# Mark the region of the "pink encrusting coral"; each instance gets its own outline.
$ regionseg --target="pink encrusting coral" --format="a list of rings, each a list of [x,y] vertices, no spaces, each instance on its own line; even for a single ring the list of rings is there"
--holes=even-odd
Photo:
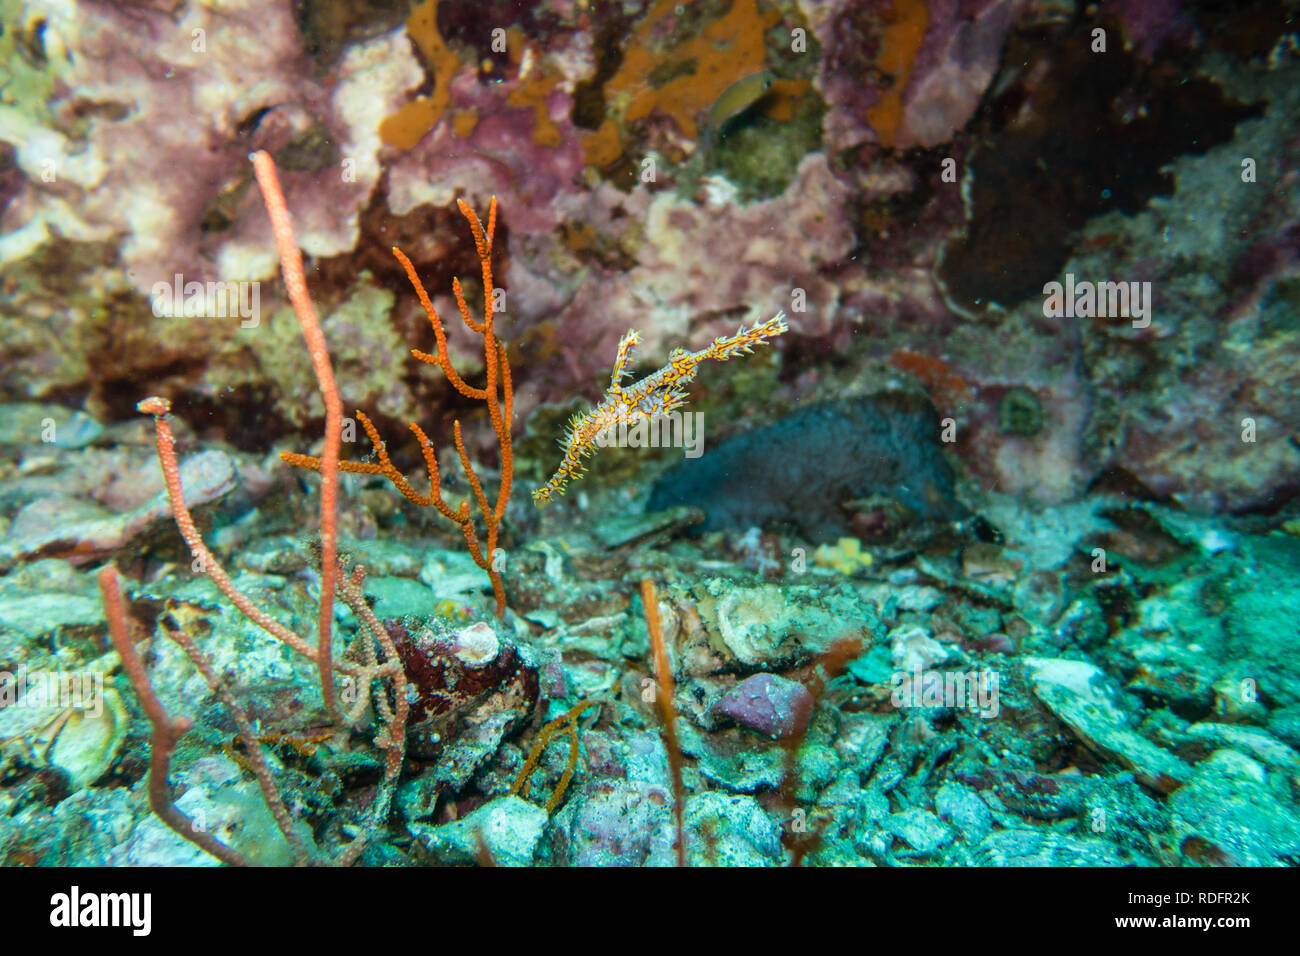
[[[902,120],[893,140],[893,146],[902,149],[917,146],[928,148],[947,143],[971,120],[1000,65],[1003,48],[1011,28],[1029,4],[1029,0],[928,0],[928,30],[916,54],[902,98]]]
[[[121,261],[134,288],[144,294],[179,272],[189,281],[266,278],[274,270],[275,256],[265,221],[253,204],[241,202],[249,183],[247,156],[253,147],[291,151],[309,159],[286,178],[304,249],[315,255],[332,255],[351,249],[357,238],[359,209],[379,178],[377,120],[415,70],[414,61],[396,36],[381,37],[354,47],[342,58],[328,84],[314,76],[287,0],[236,0],[216,8],[200,4],[182,4],[177,20],[159,8],[82,4],[77,16],[48,24],[70,52],[45,127],[29,118],[19,161],[29,180],[5,214],[5,231],[28,232],[34,242],[51,232],[87,241],[121,237]],[[53,163],[54,181],[42,176],[43,162]],[[60,131],[70,128],[84,130],[73,137]]]
[[[538,143],[536,110],[509,105],[511,91],[520,88],[518,79],[485,87],[471,72],[458,75],[450,84],[451,103],[458,109],[473,111],[477,118],[467,136],[459,133],[450,118],[440,123],[413,148],[392,161],[388,168],[388,200],[391,211],[400,216],[423,204],[446,205],[459,196],[482,208],[494,194],[501,204],[504,223],[510,231],[524,236],[549,235],[564,222],[562,198],[572,191],[584,164],[577,130],[569,118],[572,108],[571,97],[559,87],[549,95],[546,106],[559,141]]]
[[[1028,5],[1027,0],[820,0],[803,4],[813,31],[825,50],[816,81],[830,108],[825,125],[826,143],[837,150],[871,142],[898,149],[916,146],[932,147],[949,141],[970,120],[998,66],[1007,32]]]
[[[843,323],[840,304],[845,260],[855,241],[847,213],[848,187],[835,176],[822,153],[805,156],[789,189],[777,198],[746,204],[725,200],[710,208],[666,191],[654,193],[642,186],[625,195],[606,184],[584,195],[566,195],[561,206],[573,221],[586,223],[595,243],[626,251],[634,257],[628,268],[605,262],[556,235],[523,245],[512,259],[508,281],[525,291],[514,321],[545,324],[564,346],[545,375],[520,385],[519,409],[525,416],[538,402],[562,400],[600,375],[627,327],[642,330],[640,344],[646,360],[661,364],[674,346],[699,347],[718,336],[730,334],[750,309],[768,312],[784,309],[793,332],[819,338]],[[727,256],[711,255],[713,248],[734,250]]]

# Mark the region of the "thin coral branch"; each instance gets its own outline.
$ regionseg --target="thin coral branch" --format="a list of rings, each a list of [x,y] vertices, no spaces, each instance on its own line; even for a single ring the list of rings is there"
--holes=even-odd
[[[501,407],[497,411],[493,426],[502,450],[502,462],[497,499],[494,511],[494,517],[498,526],[504,517],[512,489],[513,477],[513,467],[512,446],[510,440],[510,423],[513,419],[513,385],[511,372],[503,343],[498,339],[496,343],[496,357],[502,391]],[[495,221],[495,207],[492,214]]]
[[[324,338],[307,290],[301,255],[298,250],[273,161],[261,151],[251,157],[273,227],[289,295],[306,341],[326,410],[325,449],[313,466],[322,474],[321,533],[321,587],[317,643],[315,647],[276,620],[235,587],[228,574],[202,540],[186,504],[168,416],[170,403],[155,396],[138,403],[139,411],[154,416],[158,457],[176,525],[200,568],[248,619],[318,666],[323,701],[332,715],[339,716],[334,690],[335,672],[356,680],[359,697],[347,717],[349,724],[359,723],[371,700],[371,683],[384,678],[392,681],[394,704],[388,702],[386,689],[372,699],[385,728],[377,742],[388,754],[385,777],[374,805],[369,833],[376,832],[384,824],[405,754],[406,680],[392,640],[363,599],[360,568],[349,578],[337,556],[337,495],[339,470],[381,474],[385,465],[347,467],[339,462],[342,408]],[[243,863],[245,858],[204,834],[190,835],[189,821],[172,805],[166,782],[171,750],[190,725],[187,719],[170,720],[157,699],[127,637],[116,578],[108,568],[100,578],[112,634],[130,678],[156,731],[151,777],[151,804],[168,825],[227,863]],[[172,634],[235,719],[269,808],[299,862],[308,860],[308,851],[294,830],[245,712],[219,680],[209,661],[185,635]],[[365,662],[360,665],[332,659],[332,622],[335,587],[341,579],[344,597],[370,634]],[[352,863],[364,847],[367,838],[355,840],[340,855],[338,862]],[[433,456],[426,437],[416,426],[412,427],[426,449],[426,461]],[[384,649],[385,663],[379,663],[373,646]],[[363,419],[374,441],[378,433]]]
[[[675,685],[661,626],[656,588],[650,578],[644,578],[641,583],[643,606],[652,647],[654,669],[659,690],[657,697],[664,726],[664,736],[674,791],[674,812],[676,833],[677,866],[685,867],[687,863],[684,823],[685,791],[682,764],[682,755],[677,733],[677,713],[674,699]]]
[[[198,829],[190,818],[176,807],[172,800],[169,781],[171,756],[179,740],[193,726],[187,717],[171,719],[156,695],[128,633],[125,610],[116,573],[111,566],[104,566],[97,575],[112,642],[122,662],[123,668],[152,727],[149,784],[150,809],[169,827],[181,837],[193,843],[215,858],[231,866],[247,866],[247,858],[204,831]]]
[[[386,807],[396,785],[404,758],[406,739],[405,730],[410,704],[407,691],[408,682],[391,635],[378,619],[370,605],[365,601],[362,589],[362,573],[340,578],[343,597],[384,653],[385,661],[383,665],[376,664],[373,646],[367,642],[369,663],[368,673],[363,676],[368,681],[387,675],[392,681],[393,707],[382,694],[375,696],[376,707],[385,723],[386,733],[377,743],[387,751],[387,757],[383,791],[385,799],[376,801],[377,805]]]
[[[180,631],[166,630],[167,636],[180,646],[204,678],[210,689],[230,712],[245,746],[247,757],[266,803],[298,864],[305,865],[312,862],[312,856],[295,828],[265,759],[254,727],[246,712],[218,676],[211,662],[197,647],[188,635]]]
[[[149,788],[151,808],[169,827],[221,861],[234,866],[250,865],[248,858],[199,829],[172,803],[169,784],[170,758],[180,737],[193,725],[188,718],[169,719],[127,635],[125,614],[115,571],[108,565],[98,575],[111,637],[129,679],[154,730]],[[405,676],[390,635],[380,624],[361,594],[361,570],[349,577],[340,570],[341,589],[345,599],[385,653],[385,664],[377,664],[372,644],[367,641],[368,661],[360,668],[336,663],[336,668],[354,675],[360,689],[356,720],[371,699],[369,692],[370,683],[383,677],[392,680],[396,707],[390,707],[383,693],[373,698],[386,730],[375,742],[388,753],[385,774],[364,832],[340,852],[334,863],[349,866],[385,824],[405,755],[405,727],[409,709]],[[264,799],[298,864],[314,863],[313,855],[295,828],[260,746],[254,725],[241,705],[217,675],[211,662],[184,632],[166,630],[167,636],[179,645],[232,716],[245,747],[248,763],[263,793]]]
[[[185,501],[174,446],[174,437],[167,417],[170,406],[164,398],[152,397],[139,403],[138,409],[155,418],[157,451],[174,519],[182,536],[199,566],[236,608],[255,624],[309,660],[317,662],[319,650],[264,611],[234,585],[226,571],[203,541]],[[361,595],[359,572],[355,584],[349,579],[341,581],[344,596],[372,637],[384,651],[386,660],[383,664],[358,665],[347,661],[329,661],[330,669],[355,681],[359,695],[357,706],[346,716],[349,724],[357,723],[370,699],[369,688],[373,681],[383,678],[392,679],[397,697],[396,712],[389,711],[386,705],[377,708],[386,728],[381,744],[390,752],[386,784],[395,785],[404,749],[406,714],[406,680],[389,635],[376,619]],[[339,578],[340,567],[336,560],[335,577]]]
[[[138,411],[154,416],[156,431],[156,448],[174,519],[181,534],[202,571],[207,574],[218,588],[249,620],[311,661],[320,661],[319,651],[254,604],[252,600],[236,588],[223,567],[207,547],[197,529],[185,500],[174,445],[174,438],[168,418],[171,402],[159,397],[151,397],[137,404]]]
[[[409,707],[406,678],[391,636],[379,621],[364,598],[362,587],[364,572],[358,567],[351,576],[340,574],[341,591],[344,599],[383,650],[386,662],[378,666],[373,642],[365,642],[368,675],[364,679],[366,688],[370,681],[388,675],[392,680],[395,705],[390,707],[385,689],[373,697],[375,708],[384,722],[386,730],[375,742],[387,751],[385,773],[371,806],[369,821],[364,828],[340,854],[336,862],[343,866],[350,866],[378,833],[382,832],[390,810],[404,759],[406,740],[405,730]],[[363,692],[362,699],[370,699]]]
[[[403,267],[434,330],[437,350],[434,355],[415,349],[411,350],[412,355],[421,362],[440,366],[449,382],[462,396],[473,400],[486,401],[488,397],[487,388],[474,388],[465,383],[449,360],[445,329],[411,262],[399,248],[393,247],[392,252]],[[462,314],[471,330],[481,333],[481,329],[475,328],[460,290],[458,278],[453,285]]]
[[[354,579],[341,575],[336,561],[335,576],[341,580],[344,597],[374,640],[384,649],[385,663],[377,664],[372,657],[367,664],[358,665],[345,661],[329,661],[330,669],[354,680],[358,689],[358,703],[346,716],[349,724],[357,724],[371,699],[370,684],[384,677],[392,681],[397,704],[395,710],[379,699],[375,706],[386,728],[377,743],[389,753],[377,814],[383,813],[372,828],[382,825],[401,768],[405,747],[405,725],[408,711],[405,677],[389,634],[376,619],[360,592],[360,569]],[[248,596],[236,588],[223,567],[203,541],[185,501],[174,446],[174,436],[167,418],[169,402],[154,396],[139,403],[139,410],[155,417],[157,451],[174,519],[196,562],[220,590],[248,619],[310,661],[318,661],[319,650],[257,606]],[[215,678],[201,653],[182,635],[171,634],[229,709],[241,731],[268,804],[300,861],[307,851],[294,843],[298,835],[282,826],[287,819],[277,793],[267,787],[270,771],[256,769],[261,756],[249,724],[235,700],[212,682]],[[120,656],[155,730],[154,763],[168,760],[176,739],[189,727],[188,719],[167,720],[141,667],[133,677],[127,655],[119,648]],[[178,832],[177,825],[189,826],[170,803],[165,788],[155,793],[151,777],[151,802],[161,819]],[[215,849],[203,840],[194,841],[225,862],[237,864],[245,859],[230,848]],[[351,845],[338,862],[352,862],[364,847],[364,842],[353,850]],[[110,607],[110,626],[113,619],[108,592],[104,591],[106,607]],[[167,763],[162,763],[161,778],[165,782]]]
[[[408,257],[395,247],[392,251],[404,269],[428,317],[435,336],[436,352],[432,354],[412,349],[412,355],[420,361],[440,367],[455,391],[471,400],[485,402],[500,451],[500,476],[495,503],[490,504],[468,456],[458,419],[453,425],[454,444],[486,530],[486,540],[481,542],[467,501],[454,509],[443,496],[436,454],[425,433],[413,421],[409,425],[422,449],[430,479],[430,494],[419,494],[392,463],[378,431],[361,411],[356,413],[380,461],[374,462],[340,461],[337,468],[348,473],[382,474],[409,500],[421,507],[432,506],[461,529],[474,562],[489,575],[494,594],[496,615],[504,618],[506,600],[503,581],[495,562],[500,526],[506,512],[513,481],[513,458],[510,426],[513,416],[513,384],[504,346],[494,332],[494,291],[491,258],[498,206],[494,196],[490,203],[488,226],[485,230],[473,209],[461,199],[457,205],[469,225],[480,261],[485,300],[483,321],[476,321],[471,315],[458,279],[453,281],[453,290],[464,324],[483,339],[486,384],[480,388],[467,384],[450,362],[445,327]],[[323,472],[326,466],[321,458],[286,451],[281,459],[296,467]]]
[[[421,428],[414,421],[408,424],[421,446],[431,480],[431,494],[423,495],[416,491],[391,461],[387,453],[386,446],[373,423],[363,412],[357,411],[357,417],[371,442],[379,459],[379,463],[344,461],[340,462],[340,469],[348,473],[379,474],[389,479],[406,498],[421,507],[434,506],[451,521],[461,524],[460,514],[450,507],[436,491],[440,486],[438,465],[432,445]],[[282,452],[281,457],[288,464],[310,470],[320,470],[321,458],[290,452]]]
[[[320,529],[322,558],[320,606],[318,620],[318,666],[324,703],[331,713],[337,713],[331,668],[333,607],[337,558],[337,523],[338,471],[343,411],[324,336],[308,293],[301,255],[295,240],[289,215],[273,160],[264,150],[251,155],[255,173],[271,220],[287,290],[308,348],[326,411],[325,440],[320,467],[321,483]]]
[[[579,752],[578,720],[587,709],[599,705],[597,701],[583,701],[561,716],[543,726],[539,732],[532,749],[509,791],[512,795],[520,795],[527,798],[531,789],[531,776],[548,744],[562,735],[569,735],[570,749],[566,767],[546,807],[548,814],[553,812],[562,800],[576,768]]]
[[[763,344],[788,330],[784,312],[778,312],[774,317],[748,330],[742,326],[735,335],[716,338],[707,348],[694,352],[674,348],[667,364],[647,377],[626,387],[621,384],[640,336],[634,329],[620,339],[610,383],[604,400],[586,414],[573,416],[560,443],[564,450],[562,461],[548,483],[531,494],[536,505],[544,505],[563,493],[567,483],[580,477],[584,471],[582,461],[596,450],[598,435],[622,423],[629,425],[639,421],[650,421],[670,413],[685,403],[686,395],[682,387],[694,379],[699,365],[706,360],[724,361],[751,352],[754,346]]]

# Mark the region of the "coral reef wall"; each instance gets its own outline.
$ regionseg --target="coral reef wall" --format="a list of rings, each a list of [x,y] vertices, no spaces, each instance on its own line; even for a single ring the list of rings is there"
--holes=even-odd
[[[372,865],[1296,866],[1300,845],[1300,0],[0,0],[0,865],[144,865],[317,862]],[[155,908],[193,924],[193,893]],[[1119,895],[1075,910],[1107,923]]]
[[[804,357],[800,397],[830,398],[843,385],[829,369],[877,359],[921,383],[958,431],[951,449],[981,486],[1063,502],[1100,480],[1125,482],[1148,495],[1216,509],[1267,508],[1297,490],[1295,272],[1296,55],[1283,42],[1287,4],[1229,12],[1207,1],[1088,6],[1042,0],[647,0],[625,4],[408,2],[3,2],[4,93],[0,95],[0,279],[4,398],[81,402],[102,418],[126,417],[140,394],[164,393],[192,418],[244,448],[316,425],[309,368],[283,347],[294,331],[278,282],[270,233],[249,183],[248,152],[265,148],[277,158],[331,341],[339,344],[345,402],[374,408],[385,426],[456,400],[403,357],[402,345],[428,350],[432,340],[388,247],[403,247],[443,307],[449,277],[473,272],[472,250],[455,228],[453,200],[502,204],[499,326],[519,368],[517,429],[538,409],[595,391],[625,330],[639,328],[647,364],[784,308],[790,318],[785,381]],[[1150,283],[1147,319],[1049,314],[1047,287],[1069,276],[1081,282]],[[231,315],[168,304],[192,283],[256,283],[261,298]],[[760,70],[768,76],[761,97],[710,125],[718,99]],[[473,367],[473,338],[452,333],[451,349]]]

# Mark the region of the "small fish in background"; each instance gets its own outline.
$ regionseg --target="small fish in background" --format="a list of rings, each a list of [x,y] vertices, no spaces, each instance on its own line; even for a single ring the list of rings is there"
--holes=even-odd
[[[702,145],[706,158],[711,159],[714,146],[725,134],[725,127],[732,121],[744,114],[768,92],[776,78],[774,72],[765,70],[740,79],[727,88],[719,97],[710,109],[705,125]]]

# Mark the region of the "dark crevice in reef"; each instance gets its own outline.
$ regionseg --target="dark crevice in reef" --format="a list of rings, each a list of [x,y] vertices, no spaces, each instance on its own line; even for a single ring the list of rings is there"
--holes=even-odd
[[[1194,20],[1209,47],[1243,59],[1262,57],[1269,53],[1283,35],[1295,29],[1294,4],[1280,3],[1276,0],[1199,0],[1185,5],[1185,13]]]
[[[1261,115],[1264,104],[1244,104],[1228,98],[1214,81],[1195,74],[1196,56],[1166,49],[1151,63],[1124,47],[1121,28],[1115,23],[1081,18],[1065,30],[1043,27],[1028,28],[1010,38],[994,91],[976,121],[976,145],[967,164],[970,183],[966,228],[947,243],[939,275],[954,306],[979,313],[992,301],[1009,308],[1040,292],[1068,260],[1076,235],[1090,218],[1114,210],[1130,215],[1140,212],[1152,197],[1174,192],[1173,176],[1162,168],[1182,154],[1201,154],[1233,137],[1238,122]],[[1092,29],[1106,28],[1107,53],[1092,53]]]
[[[354,249],[341,255],[314,260],[309,280],[327,296],[332,293],[343,300],[362,271],[371,273],[375,285],[393,292],[400,301],[415,294],[403,268],[391,250],[397,246],[411,260],[426,290],[434,298],[450,290],[452,278],[459,277],[465,282],[467,295],[478,286],[479,262],[463,218],[454,203],[441,208],[423,204],[400,216],[391,211],[385,198],[388,189],[386,179],[381,179],[360,215],[359,236]],[[493,277],[500,280],[507,271],[508,228],[499,219],[494,239]],[[429,331],[427,343],[412,341],[411,346],[427,350],[433,346],[433,335]],[[475,209],[486,225],[487,208]],[[422,321],[423,330],[428,331],[428,321]]]
[[[501,76],[512,70],[511,56],[493,45],[493,31],[498,28],[517,31],[523,37],[552,37],[561,30],[561,18],[538,0],[476,0],[472,3],[440,3],[437,9],[437,23],[439,34],[451,47],[472,49],[477,63],[492,62],[493,68],[487,75]]]
[[[241,384],[232,386],[216,395],[190,391],[184,397],[184,417],[197,432],[221,437],[238,450],[253,453],[261,452],[294,429],[275,410],[271,389],[264,385]]]
[[[624,53],[619,42],[630,32],[630,24],[621,18],[602,26],[593,45],[596,55],[596,71],[592,77],[577,84],[574,91],[572,115],[573,121],[578,128],[593,130],[600,126],[606,114],[607,108],[604,93],[604,84],[615,75],[622,63]]]
[[[411,0],[294,0],[293,13],[307,53],[318,60],[322,69],[329,68],[349,44],[377,36],[401,25],[410,14]]]

